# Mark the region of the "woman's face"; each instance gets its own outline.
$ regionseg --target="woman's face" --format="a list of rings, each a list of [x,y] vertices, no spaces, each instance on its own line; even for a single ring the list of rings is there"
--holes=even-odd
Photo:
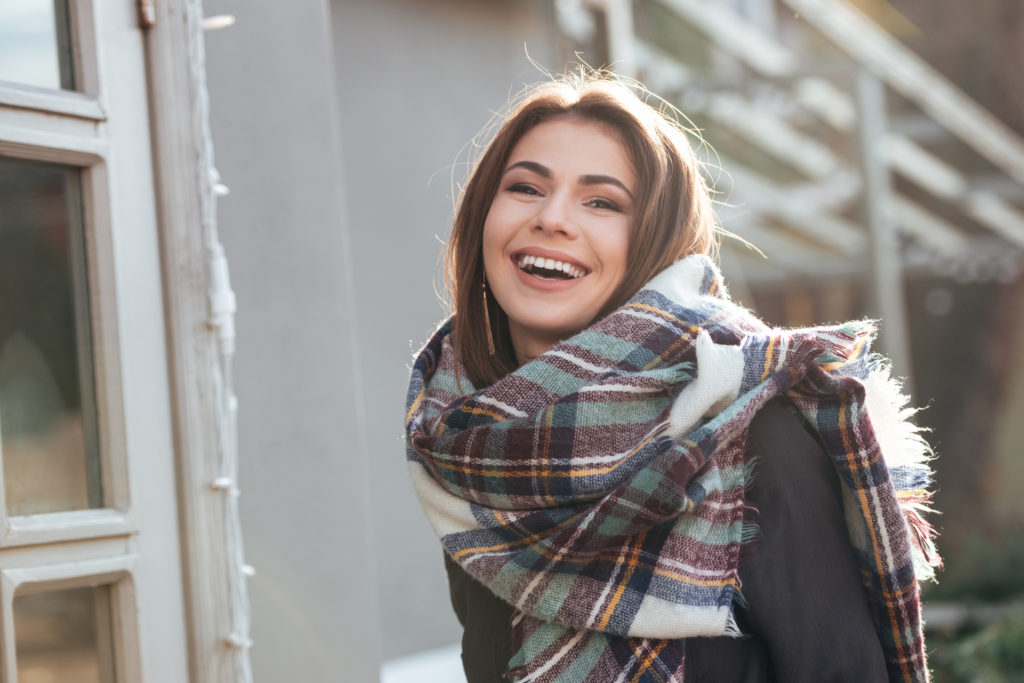
[[[520,363],[531,359],[590,324],[626,276],[628,246],[638,189],[635,171],[619,138],[600,123],[558,118],[535,126],[513,147],[485,222],[483,234],[483,258],[489,290],[508,317],[511,339]]]

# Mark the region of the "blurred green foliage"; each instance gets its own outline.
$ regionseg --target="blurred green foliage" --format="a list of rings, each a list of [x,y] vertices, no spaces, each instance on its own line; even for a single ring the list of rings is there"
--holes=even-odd
[[[940,548],[946,566],[940,574],[937,584],[924,584],[923,589],[923,600],[986,602],[1002,602],[1024,595],[1024,530],[1012,530],[986,536],[976,535],[957,548]]]
[[[928,631],[927,639],[933,683],[1024,683],[1024,532],[1013,530],[985,536],[979,534],[955,549],[945,549],[944,556],[946,566],[937,583],[923,586],[924,601],[982,604],[1010,605],[1010,610],[998,620],[986,625],[968,624],[954,631],[944,632]]]
[[[971,629],[951,634],[929,635],[930,665],[933,671],[933,683],[1024,683],[1024,606],[1019,606],[1001,620],[979,629]]]

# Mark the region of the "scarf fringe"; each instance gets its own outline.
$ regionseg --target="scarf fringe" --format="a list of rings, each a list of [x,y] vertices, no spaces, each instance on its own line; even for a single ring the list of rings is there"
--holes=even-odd
[[[916,576],[920,580],[936,580],[936,569],[941,569],[942,562],[935,545],[936,530],[923,516],[936,512],[931,504],[933,494],[930,462],[937,456],[923,436],[930,430],[912,422],[919,409],[910,406],[910,397],[904,393],[901,379],[892,375],[891,365],[881,356],[872,357],[875,365],[864,381],[866,408],[878,443],[894,481],[902,482],[897,487],[899,504],[905,518],[912,543],[912,559]]]
[[[756,520],[758,512],[757,508],[744,500],[744,511],[741,529],[741,556],[742,554],[742,547],[746,547],[761,536],[761,529]],[[749,491],[756,476],[760,461],[760,456],[755,456],[746,461],[743,467],[744,491]]]

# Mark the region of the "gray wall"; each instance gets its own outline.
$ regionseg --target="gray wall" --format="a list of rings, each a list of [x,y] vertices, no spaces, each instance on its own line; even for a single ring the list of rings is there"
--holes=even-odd
[[[448,602],[439,544],[421,513],[408,480],[401,437],[404,398],[411,356],[444,314],[434,290],[442,245],[450,226],[453,205],[451,183],[453,164],[466,158],[459,153],[513,92],[542,77],[525,54],[552,70],[562,70],[551,0],[410,0],[334,1],[332,7],[348,216],[353,246],[360,342],[360,361],[364,371],[370,458],[373,523],[381,611],[382,653],[385,659],[458,640],[457,625]],[[465,166],[455,167],[456,180],[465,178]]]
[[[235,27],[207,34],[208,73],[217,166],[233,193],[220,202],[220,226],[238,299],[235,375],[239,404],[241,513],[248,561],[258,570],[249,587],[253,606],[253,672],[258,682],[307,681],[377,681],[379,639],[369,518],[366,456],[360,414],[363,407],[354,357],[351,261],[343,203],[327,11],[323,0],[248,3],[206,0],[206,14],[237,14]]]
[[[252,656],[256,681],[375,681],[380,660],[456,642],[459,632],[448,602],[439,546],[408,484],[402,436],[403,403],[411,355],[444,314],[436,290],[442,245],[452,219],[452,165],[467,158],[463,148],[514,90],[543,77],[526,55],[548,68],[562,69],[550,0],[295,0],[287,3],[205,0],[206,15],[233,13],[238,21],[232,28],[207,34],[208,74],[217,165],[232,193],[220,202],[219,218],[239,305],[235,376],[238,395],[243,525],[248,559],[258,572],[249,585],[254,608]],[[454,178],[462,180],[466,167],[457,166]]]

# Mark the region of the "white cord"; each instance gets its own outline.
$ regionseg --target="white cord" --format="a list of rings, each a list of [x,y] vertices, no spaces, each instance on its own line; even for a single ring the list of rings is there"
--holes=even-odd
[[[210,483],[211,495],[222,495],[223,543],[227,553],[229,594],[230,632],[222,638],[234,663],[235,683],[253,683],[249,653],[252,643],[250,636],[251,609],[247,586],[247,578],[253,575],[253,569],[245,563],[238,500],[237,400],[233,390],[232,361],[235,348],[234,316],[236,309],[235,295],[231,288],[227,258],[217,232],[216,217],[216,197],[227,195],[229,190],[222,182],[214,164],[212,137],[209,124],[209,103],[205,72],[204,28],[215,28],[203,18],[202,0],[188,0],[187,19],[191,36],[188,62],[196,92],[193,121],[198,148],[201,213],[201,229],[206,244],[209,282],[209,325],[217,336],[219,362],[213,378],[219,463],[217,476]]]

